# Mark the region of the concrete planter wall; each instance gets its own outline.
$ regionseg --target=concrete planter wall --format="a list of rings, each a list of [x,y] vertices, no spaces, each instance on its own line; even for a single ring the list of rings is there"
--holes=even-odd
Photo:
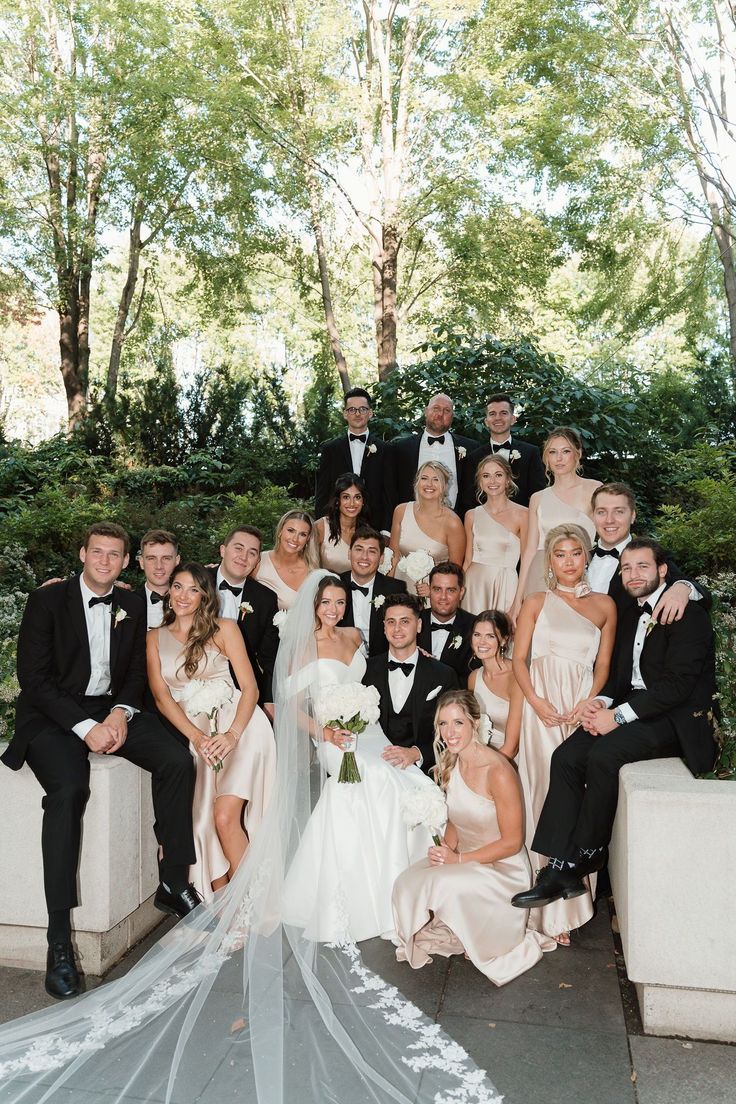
[[[74,939],[83,970],[96,975],[104,972],[163,918],[151,901],[158,881],[149,774],[117,757],[91,754],[91,796],[84,815],[82,851],[79,874],[79,907],[72,911]],[[43,791],[27,765],[15,773],[0,765],[0,846],[2,850],[3,892],[0,896],[0,964],[39,969],[46,968],[46,918],[40,841]]]
[[[636,985],[644,1028],[647,1033],[736,1042],[736,955],[733,948],[736,919],[736,783],[696,780],[680,760],[671,758],[628,765],[620,771],[619,804],[613,835],[609,867],[628,975]]]

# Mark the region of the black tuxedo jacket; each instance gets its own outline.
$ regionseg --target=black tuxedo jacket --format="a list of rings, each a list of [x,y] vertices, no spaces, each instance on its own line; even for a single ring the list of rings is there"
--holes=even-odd
[[[423,758],[422,770],[427,774],[435,762],[433,747],[434,733],[434,718],[437,702],[444,691],[458,688],[457,677],[453,669],[420,653],[418,659],[410,698],[412,711],[413,739],[411,743],[418,747]],[[363,684],[375,686],[379,690],[381,707],[381,726],[387,731],[391,700],[388,682],[388,652],[368,659]]]
[[[455,616],[455,620],[440,657],[440,662],[452,668],[457,673],[460,687],[465,687],[470,673],[470,665],[472,658],[470,639],[471,628],[475,619],[473,614],[458,608]],[[418,635],[417,644],[431,654],[431,610],[427,609],[422,615],[422,627]],[[462,642],[458,648],[453,646],[454,638],[458,635],[462,635]]]
[[[240,615],[237,621],[259,689],[259,704],[269,703],[273,702],[273,674],[279,642],[278,628],[273,624],[273,619],[278,609],[278,599],[273,591],[255,579],[248,577],[244,583],[239,603],[249,602],[254,612]],[[217,569],[209,569],[214,584],[216,587]]]
[[[633,602],[626,610],[618,624],[610,677],[601,693],[613,699],[614,707],[626,702],[630,704],[642,723],[669,721],[679,741],[684,760],[693,773],[709,772],[715,760],[714,713],[716,709],[715,656],[713,632],[709,616],[700,603],[689,602],[681,620],[665,626],[656,624],[646,636],[640,658],[641,673],[646,686],[646,690],[632,690],[633,645],[640,614],[638,603]]]
[[[632,605],[636,605],[636,599],[627,594],[622,583],[619,564],[609,583],[608,594],[615,601],[619,621]],[[702,596],[698,604],[706,611],[710,611],[712,607],[712,596],[709,590],[700,583],[686,578],[672,558],[667,553],[667,581],[668,585],[680,580],[684,580],[693,584]]]
[[[386,463],[388,447],[383,440],[368,432],[360,473],[366,483],[368,503],[372,525],[379,529],[389,529],[390,525],[386,489]],[[322,445],[316,484],[315,511],[317,519],[325,515],[338,477],[353,470],[348,434],[346,432]],[[373,453],[368,451],[371,444],[377,450]]]
[[[520,459],[510,461],[513,479],[518,489],[513,501],[528,508],[530,496],[537,491],[544,489],[548,485],[539,449],[534,446],[512,435],[511,440],[511,452],[517,451],[520,455]],[[491,444],[487,443],[468,455],[464,463],[463,481],[460,487],[459,501],[462,514],[478,505],[478,501],[475,486],[475,475],[478,464],[492,453]]]
[[[17,703],[14,737],[2,758],[6,765],[17,770],[24,764],[28,745],[38,727],[50,720],[69,730],[90,716],[83,703],[90,676],[90,650],[79,575],[67,580],[39,588],[29,595],[18,637],[17,668],[21,691]],[[146,682],[146,606],[137,593],[114,587],[110,618],[110,710],[118,703],[140,709]],[[125,611],[125,617],[115,623],[114,614],[118,610]]]
[[[383,611],[372,603],[371,607],[369,629],[369,656],[375,656],[387,652],[388,645],[383,628]],[[406,583],[383,575],[379,572],[375,577],[373,585],[373,599],[380,595],[386,596],[406,592],[407,588]],[[341,573],[340,577],[345,583],[348,588],[346,610],[341,624],[346,627],[354,627],[352,592],[350,588],[351,578],[351,571]]]
[[[387,464],[387,492],[391,516],[397,504],[414,500],[414,481],[418,467],[422,431],[390,442]],[[455,448],[458,491],[456,506],[456,512],[460,513],[460,501],[464,470],[467,458],[478,448],[478,441],[450,432]],[[459,450],[465,450],[465,456],[458,455]]]

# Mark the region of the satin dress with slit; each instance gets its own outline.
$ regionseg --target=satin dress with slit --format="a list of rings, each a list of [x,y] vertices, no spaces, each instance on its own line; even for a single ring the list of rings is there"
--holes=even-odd
[[[506,612],[511,608],[518,584],[517,566],[521,548],[519,537],[489,515],[482,505],[473,510],[473,543],[472,560],[465,574],[465,593],[461,604],[463,609],[473,614],[477,614],[485,610],[499,610]]]
[[[351,569],[350,558],[350,547],[341,536],[336,544],[330,540],[330,532],[329,521],[326,517],[322,519],[324,535],[320,548],[320,561],[322,567],[338,575]]]
[[[548,591],[536,622],[531,644],[530,676],[535,693],[550,702],[560,714],[569,713],[579,701],[589,696],[593,679],[593,667],[600,644],[600,629],[552,591]],[[547,856],[534,855],[530,847],[536,824],[548,791],[551,754],[578,726],[573,722],[547,728],[526,700],[523,707],[518,765],[525,800],[526,822],[525,829],[532,865],[537,869],[547,865]],[[589,888],[586,894],[566,901],[561,900],[531,912],[530,924],[549,935],[558,935],[582,926],[593,916],[594,875],[585,880]]]
[[[501,747],[504,742],[510,704],[508,700],[492,692],[487,686],[482,676],[482,670],[478,670],[475,682],[474,693],[482,712],[488,716],[493,726],[493,732],[489,744],[496,748]]]
[[[446,956],[465,953],[476,968],[497,986],[504,985],[535,965],[546,951],[555,949],[556,943],[539,932],[527,929],[527,913],[511,906],[511,896],[527,888],[532,878],[526,847],[516,854],[492,863],[472,861],[433,866],[426,857],[409,868],[396,881],[393,894],[394,917],[398,942],[397,958],[417,969],[430,962],[432,953]],[[501,837],[494,800],[469,788],[456,762],[447,787],[448,817],[457,830],[459,852],[473,851],[496,841]]]
[[[429,553],[435,564],[442,563],[448,559],[449,551],[448,546],[431,538],[420,527],[415,516],[415,506],[414,502],[408,502],[401,523],[399,538],[399,553],[395,558],[397,565],[400,558],[414,551],[423,550]],[[416,594],[416,583],[410,578],[397,566],[393,577],[405,581],[409,593]]]
[[[557,526],[575,524],[587,532],[592,543],[596,535],[595,525],[589,515],[559,498],[552,486],[539,492],[537,511],[537,518],[539,535],[537,551],[531,563],[525,587],[524,596],[547,589],[544,574],[544,543],[549,532]]]
[[[215,826],[214,817],[216,799],[224,795],[236,796],[246,801],[243,822],[250,839],[257,832],[272,792],[276,769],[276,751],[272,728],[265,714],[257,706],[234,749],[222,762],[222,768],[216,772],[204,762],[190,744],[196,773],[193,803],[193,827],[196,862],[190,869],[190,880],[206,901],[213,896],[211,882],[228,873],[229,863],[222,849]],[[205,645],[205,654],[191,679],[183,670],[185,647],[164,627],[157,629],[161,672],[173,699],[181,705],[192,723],[204,733],[210,733],[209,717],[204,713],[195,715],[187,711],[187,703],[180,700],[192,679],[221,679],[232,688],[232,699],[219,708],[216,728],[221,732],[227,731],[233,721],[241,693],[233,683],[228,660],[213,644]]]

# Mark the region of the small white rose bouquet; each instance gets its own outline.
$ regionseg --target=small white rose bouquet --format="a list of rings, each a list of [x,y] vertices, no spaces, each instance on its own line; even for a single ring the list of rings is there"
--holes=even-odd
[[[404,823],[411,828],[422,826],[429,831],[436,846],[441,844],[440,832],[447,821],[447,805],[444,792],[437,786],[418,786],[405,791],[401,797],[401,812]]]
[[[434,559],[425,549],[418,549],[401,558],[398,563],[398,568],[416,584],[427,578],[434,566]]]
[[[364,731],[368,724],[375,723],[380,719],[380,698],[378,688],[354,682],[328,685],[321,688],[315,702],[315,713],[323,727],[341,729],[351,732],[356,737]],[[354,752],[357,738],[350,748],[344,751],[338,782],[343,783],[355,783],[361,781]]]
[[[278,630],[279,636],[283,635],[283,631],[287,620],[288,614],[287,610],[278,610],[276,614],[273,616],[272,623]]]
[[[210,679],[192,679],[185,688],[179,701],[188,717],[193,720],[204,713],[208,717],[209,727],[209,739],[217,735],[217,716],[221,708],[226,704],[232,701],[234,688],[230,682],[223,678],[214,678]],[[216,772],[222,769],[222,760],[218,759],[212,765],[212,769]]]
[[[393,560],[393,552],[389,547],[385,547],[382,560],[378,567],[379,574],[387,575],[391,568]]]

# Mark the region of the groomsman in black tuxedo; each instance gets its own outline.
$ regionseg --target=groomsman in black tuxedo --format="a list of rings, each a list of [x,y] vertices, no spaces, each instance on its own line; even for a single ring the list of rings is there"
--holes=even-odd
[[[347,425],[347,432],[323,444],[321,451],[316,487],[315,516],[319,518],[325,516],[337,477],[352,472],[363,477],[366,483],[371,522],[377,528],[390,530],[390,516],[388,510],[385,467],[388,447],[384,441],[369,432],[368,425],[373,413],[371,396],[363,388],[354,388],[345,393],[343,416]]]
[[[387,652],[388,648],[383,626],[383,607],[387,596],[406,592],[406,583],[383,575],[378,570],[385,548],[385,540],[381,533],[364,525],[356,530],[351,540],[350,553],[351,569],[341,574],[340,578],[348,585],[346,609],[341,625],[358,628],[367,647],[369,657]]]
[[[598,486],[592,495],[593,517],[597,533],[588,570],[588,581],[593,591],[609,594],[615,601],[620,619],[633,600],[624,588],[619,567],[621,554],[633,539],[631,529],[636,517],[634,492],[625,483],[611,483]],[[685,578],[669,554],[665,552],[668,584],[654,611],[654,619],[666,624],[681,618],[689,601],[701,601],[705,610],[710,610],[712,603],[710,592],[702,585]]]
[[[460,686],[465,688],[470,670],[472,652],[470,640],[474,616],[460,608],[464,593],[464,575],[461,567],[451,562],[436,564],[429,575],[429,593],[430,609],[422,616],[422,627],[418,637],[419,647],[456,672]]]
[[[466,459],[460,493],[461,514],[478,505],[475,483],[475,474],[478,464],[489,455],[500,454],[510,463],[513,479],[518,489],[513,500],[523,506],[528,507],[531,495],[547,486],[547,482],[539,448],[512,435],[512,428],[517,419],[514,413],[514,401],[506,394],[491,395],[487,403],[485,424],[490,434],[490,441],[470,454]]]
[[[455,510],[467,456],[478,448],[478,441],[450,432],[453,416],[453,404],[451,398],[443,393],[431,397],[424,412],[425,424],[423,432],[399,438],[391,442],[387,463],[389,504],[391,513],[398,504],[414,500],[414,481],[418,467],[430,460],[440,461],[448,467],[452,477],[448,490],[448,495],[451,507]]]
[[[512,898],[512,904],[526,909],[584,893],[583,876],[603,867],[616,813],[619,769],[628,762],[680,755],[694,774],[709,771],[715,762],[714,711],[716,707],[715,654],[712,626],[702,603],[688,602],[681,618],[668,624],[654,622],[652,612],[668,585],[666,556],[655,540],[633,539],[621,553],[621,578],[625,590],[634,600],[619,621],[610,677],[602,693],[584,705],[581,726],[552,753],[548,793],[536,829],[531,850],[551,857],[548,865],[539,873],[535,887]]]
[[[164,598],[168,594],[170,578],[175,566],[180,562],[177,539],[173,533],[162,529],[154,529],[145,533],[141,540],[137,561],[144,575],[144,585],[134,591],[146,601],[147,625],[149,629],[158,627],[162,624],[164,608]]]
[[[421,599],[409,594],[397,594],[388,596],[383,606],[385,634],[388,642],[388,652],[369,658],[363,684],[376,686],[379,691],[381,704],[381,726],[392,745],[384,750],[383,758],[399,770],[416,763],[427,774],[434,764],[434,717],[437,701],[441,694],[458,686],[457,677],[452,669],[432,658],[425,656],[418,648],[417,639],[423,617]]]
[[[260,560],[263,538],[259,529],[244,524],[231,530],[220,547],[221,563],[212,573],[220,604],[220,616],[237,620],[259,688],[259,703],[272,721],[274,713],[272,679],[279,641],[278,630],[273,620],[278,610],[278,602],[274,592],[250,576]]]
[[[102,522],[89,528],[79,555],[83,566],[82,575],[37,589],[29,596],[19,633],[17,663],[20,686],[14,736],[2,758],[7,766],[17,771],[26,761],[44,789],[42,841],[45,892],[49,916],[46,991],[60,999],[76,996],[82,988],[71,942],[70,910],[78,905],[76,884],[83,812],[89,796],[89,752],[120,755],[151,773],[157,835],[163,852],[159,864],[161,882],[153,904],[167,913],[183,917],[199,903],[199,897],[188,881],[188,868],[195,860],[192,834],[193,762],[191,756],[150,714],[139,711],[145,682],[146,609],[137,595],[113,585],[130,558],[128,534],[118,525]]]

